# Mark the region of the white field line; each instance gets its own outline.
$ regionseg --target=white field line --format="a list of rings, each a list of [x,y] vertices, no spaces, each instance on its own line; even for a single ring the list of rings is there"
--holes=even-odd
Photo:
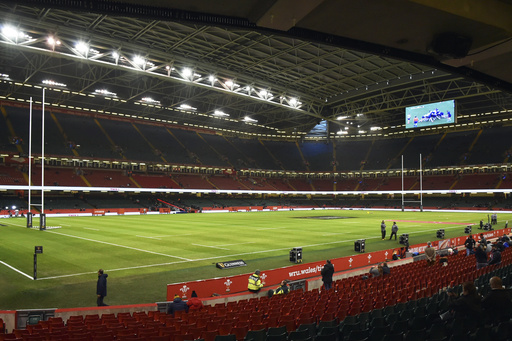
[[[203,247],[213,248],[225,250],[229,250],[230,249],[215,246],[211,246],[199,244],[193,244],[191,245]]]
[[[87,238],[70,235],[53,231],[46,231],[44,232],[52,233],[69,237],[85,240],[97,243],[100,243],[113,246],[129,249],[133,250],[152,254],[159,255],[172,258],[176,258],[181,259],[186,261],[190,261],[192,260],[186,258],[155,252],[141,249],[122,245],[118,244],[101,241]]]
[[[15,271],[32,280],[34,280],[32,276],[30,276],[8,264],[2,261],[0,261],[0,263]]]
[[[22,227],[26,227],[26,225],[24,225],[14,224],[9,222],[9,223],[6,224],[16,226]]]
[[[264,228],[254,229],[259,231],[264,230],[268,230],[279,229],[283,229],[290,228],[291,226],[289,227],[276,227],[268,228]]]
[[[228,246],[237,245],[252,244],[256,242],[245,242],[243,243],[227,244],[216,245],[219,247],[220,246]]]
[[[157,237],[153,237],[147,236],[136,235],[136,237],[145,238],[152,239],[161,240],[161,239]]]
[[[83,229],[91,230],[96,231],[101,231],[98,229],[91,228],[85,227],[83,227]]]

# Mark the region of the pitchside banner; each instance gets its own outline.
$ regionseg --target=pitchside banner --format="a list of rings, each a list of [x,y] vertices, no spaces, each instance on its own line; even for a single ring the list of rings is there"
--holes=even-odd
[[[220,269],[229,269],[237,267],[246,266],[248,265],[242,260],[234,260],[236,261],[220,262],[216,263],[216,267]]]

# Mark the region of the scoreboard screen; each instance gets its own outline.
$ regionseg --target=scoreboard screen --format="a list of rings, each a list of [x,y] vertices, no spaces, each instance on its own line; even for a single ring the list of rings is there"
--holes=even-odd
[[[443,125],[456,123],[455,100],[447,100],[449,101],[438,102],[407,107],[405,112],[406,128],[420,128],[437,125]]]

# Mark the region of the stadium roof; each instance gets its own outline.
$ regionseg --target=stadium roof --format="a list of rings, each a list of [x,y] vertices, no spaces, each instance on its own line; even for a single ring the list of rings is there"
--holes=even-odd
[[[372,127],[392,136],[404,131],[404,107],[424,103],[455,99],[459,116],[459,128],[480,127],[486,124],[508,124],[512,108],[512,1],[508,0],[436,0],[396,0],[382,1],[360,0],[278,0],[112,1],[30,0],[32,1],[0,1],[0,99],[41,102],[42,86],[47,88],[45,102],[52,107],[143,118],[150,121],[164,121],[223,132],[270,136],[303,136],[322,121],[327,121],[330,132],[346,130],[349,135],[370,134]]]

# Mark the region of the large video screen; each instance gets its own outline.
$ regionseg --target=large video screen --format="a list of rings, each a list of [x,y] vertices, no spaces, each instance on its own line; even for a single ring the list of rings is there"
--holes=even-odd
[[[451,124],[456,123],[455,102],[454,100],[447,100],[449,101],[437,102],[410,107],[406,107],[406,128],[420,128],[437,125]]]

